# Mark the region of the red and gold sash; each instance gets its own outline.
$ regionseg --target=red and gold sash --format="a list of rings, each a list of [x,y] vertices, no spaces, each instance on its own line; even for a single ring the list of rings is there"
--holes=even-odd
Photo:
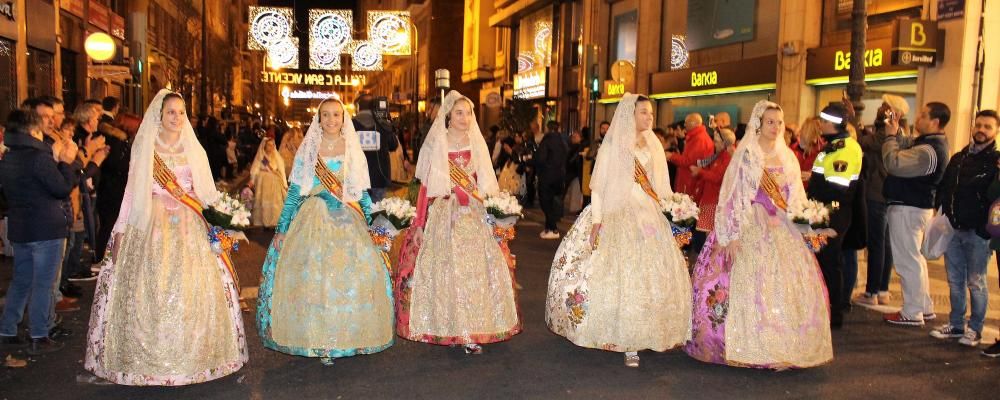
[[[464,169],[457,165],[453,160],[449,160],[449,174],[453,185],[457,186],[474,198],[482,202],[483,200],[477,189],[477,185]]]
[[[763,168],[763,171],[760,182],[760,186],[772,201],[776,207],[780,208],[783,212],[787,210],[787,203],[781,193],[780,187],[773,175],[767,168]]]
[[[198,200],[194,198],[183,189],[177,181],[176,175],[172,171],[154,151],[154,163],[153,176],[155,181],[175,199],[189,208],[197,214],[205,225],[207,230],[211,230],[212,226],[203,216],[203,206]],[[219,256],[230,275],[236,287],[237,293],[239,293],[240,287],[238,277],[228,251],[222,251]]]
[[[653,187],[645,169],[637,159],[633,158],[635,167],[634,172],[634,176],[635,182],[639,184],[646,194],[654,200],[654,202],[658,202],[659,198]]]
[[[343,196],[343,185],[336,176],[321,159],[318,159],[315,168],[316,175],[325,188],[339,201],[344,204],[349,208],[355,211],[361,219],[367,223],[367,219],[358,202],[346,202]],[[379,251],[384,261],[387,268],[391,268],[387,252]],[[380,247],[378,240],[372,236],[371,238],[376,247]]]

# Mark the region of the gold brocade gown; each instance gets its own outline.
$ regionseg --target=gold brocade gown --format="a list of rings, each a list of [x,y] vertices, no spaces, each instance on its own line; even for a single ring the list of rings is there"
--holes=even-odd
[[[112,263],[110,257],[105,259],[97,284],[88,335],[85,368],[100,377],[122,385],[185,385],[217,379],[237,371],[247,360],[245,336],[236,287],[226,268],[210,246],[205,224],[193,210],[175,200],[170,194],[153,183],[151,222],[144,231],[127,224],[120,241],[117,262]],[[183,155],[160,154],[186,191],[193,192],[192,172]],[[126,193],[124,207],[131,205],[132,193]],[[122,219],[135,210],[122,209]]]
[[[619,209],[603,215],[599,244],[595,250],[590,247],[589,239],[592,228],[591,207],[585,207],[557,250],[551,269],[546,302],[546,323],[551,330],[579,346],[621,352],[645,350],[664,351],[684,344],[691,336],[692,292],[686,263],[674,238],[669,223],[657,204],[634,182],[628,202]],[[647,171],[651,170],[651,159],[646,151],[637,151],[636,155]]]

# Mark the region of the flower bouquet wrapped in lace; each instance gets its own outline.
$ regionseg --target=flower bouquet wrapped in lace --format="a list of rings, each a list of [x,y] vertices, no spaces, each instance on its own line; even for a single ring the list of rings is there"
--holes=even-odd
[[[696,223],[700,211],[698,206],[687,194],[681,193],[673,193],[672,195],[659,201],[660,210],[671,223],[671,228],[675,238],[679,246],[683,247],[689,244],[692,238],[692,230]]]
[[[250,213],[243,203],[222,192],[217,200],[203,209],[202,213],[206,221],[211,225],[208,234],[212,250],[217,254],[224,252],[238,251],[239,240],[248,240],[242,231],[250,225]]]
[[[410,202],[404,199],[395,197],[387,197],[372,206],[372,222],[369,229],[372,237],[376,243],[381,246],[384,251],[388,252],[395,237],[404,229],[410,226],[416,214],[416,208],[410,204]]]
[[[513,227],[517,220],[523,216],[522,212],[523,208],[516,197],[505,191],[501,191],[499,194],[486,198],[484,202],[488,215],[493,225],[506,228]]]
[[[829,238],[836,236],[836,232],[829,229],[830,213],[840,207],[837,201],[829,205],[812,199],[808,199],[798,204],[793,204],[789,206],[787,216],[796,225],[803,236],[807,246],[814,252],[819,252],[827,243]]]

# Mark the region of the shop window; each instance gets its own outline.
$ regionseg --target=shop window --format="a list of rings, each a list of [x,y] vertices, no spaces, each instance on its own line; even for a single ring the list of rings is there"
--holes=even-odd
[[[612,63],[621,60],[627,60],[634,63],[636,59],[637,45],[637,12],[633,10],[631,11],[617,15],[613,17],[612,44],[612,48],[610,54],[613,58],[608,62]]]
[[[56,95],[53,92],[54,83],[53,62],[53,54],[33,48],[29,48],[28,57],[28,97],[34,97],[48,95]]]
[[[17,107],[17,79],[2,79],[0,82],[0,122],[5,122],[8,114]],[[0,38],[0,74],[10,77],[16,77],[15,42]]]

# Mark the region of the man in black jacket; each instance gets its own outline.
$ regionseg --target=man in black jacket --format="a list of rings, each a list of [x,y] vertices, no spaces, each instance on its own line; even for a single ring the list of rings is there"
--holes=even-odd
[[[371,181],[370,196],[373,203],[379,201],[385,197],[386,189],[391,182],[390,153],[396,150],[399,144],[396,136],[386,121],[380,121],[373,112],[375,100],[372,96],[367,94],[361,96],[357,101],[358,113],[353,119],[353,123],[356,130],[362,138],[362,146],[368,163],[369,175]],[[375,132],[379,138],[379,146],[365,148],[364,132]]]
[[[989,245],[990,236],[986,231],[988,211],[992,203],[987,195],[988,188],[997,178],[999,153],[996,148],[995,138],[1000,118],[995,110],[983,110],[976,114],[971,133],[972,143],[951,157],[938,190],[936,206],[941,208],[954,229],[954,234],[945,252],[945,258],[950,295],[951,310],[948,323],[940,326],[930,332],[931,336],[941,339],[959,338],[959,344],[975,347],[980,343],[988,303],[987,266],[991,253]],[[971,296],[971,315],[966,328],[966,294]]]
[[[111,235],[111,231],[116,221],[124,196],[127,181],[131,150],[131,145],[128,135],[115,125],[114,119],[119,107],[118,99],[110,96],[103,99],[102,104],[104,113],[101,117],[98,130],[104,137],[109,149],[108,155],[100,170],[100,176],[96,190],[96,208],[99,226],[97,236],[95,254],[94,258],[98,260],[103,259],[106,248]]]
[[[563,213],[562,196],[565,188],[566,172],[569,151],[569,147],[559,132],[559,123],[551,120],[547,125],[547,133],[543,136],[535,153],[533,162],[536,168],[536,174],[538,181],[539,198],[540,206],[545,215],[545,228],[540,234],[541,239],[560,239],[560,234],[556,225]]]
[[[71,165],[77,155],[77,146],[69,141],[55,148],[58,161],[53,159],[53,148],[43,142],[38,120],[31,111],[14,110],[8,118],[5,143],[9,150],[0,162],[0,186],[4,187],[9,206],[8,236],[14,247],[14,276],[7,294],[6,302],[0,322],[0,345],[7,348],[29,346],[28,353],[34,355],[56,351],[64,345],[49,338],[49,326],[54,300],[55,277],[60,268],[69,227],[69,214],[64,205],[69,196],[77,177]],[[17,326],[28,306],[30,343],[18,338]]]

